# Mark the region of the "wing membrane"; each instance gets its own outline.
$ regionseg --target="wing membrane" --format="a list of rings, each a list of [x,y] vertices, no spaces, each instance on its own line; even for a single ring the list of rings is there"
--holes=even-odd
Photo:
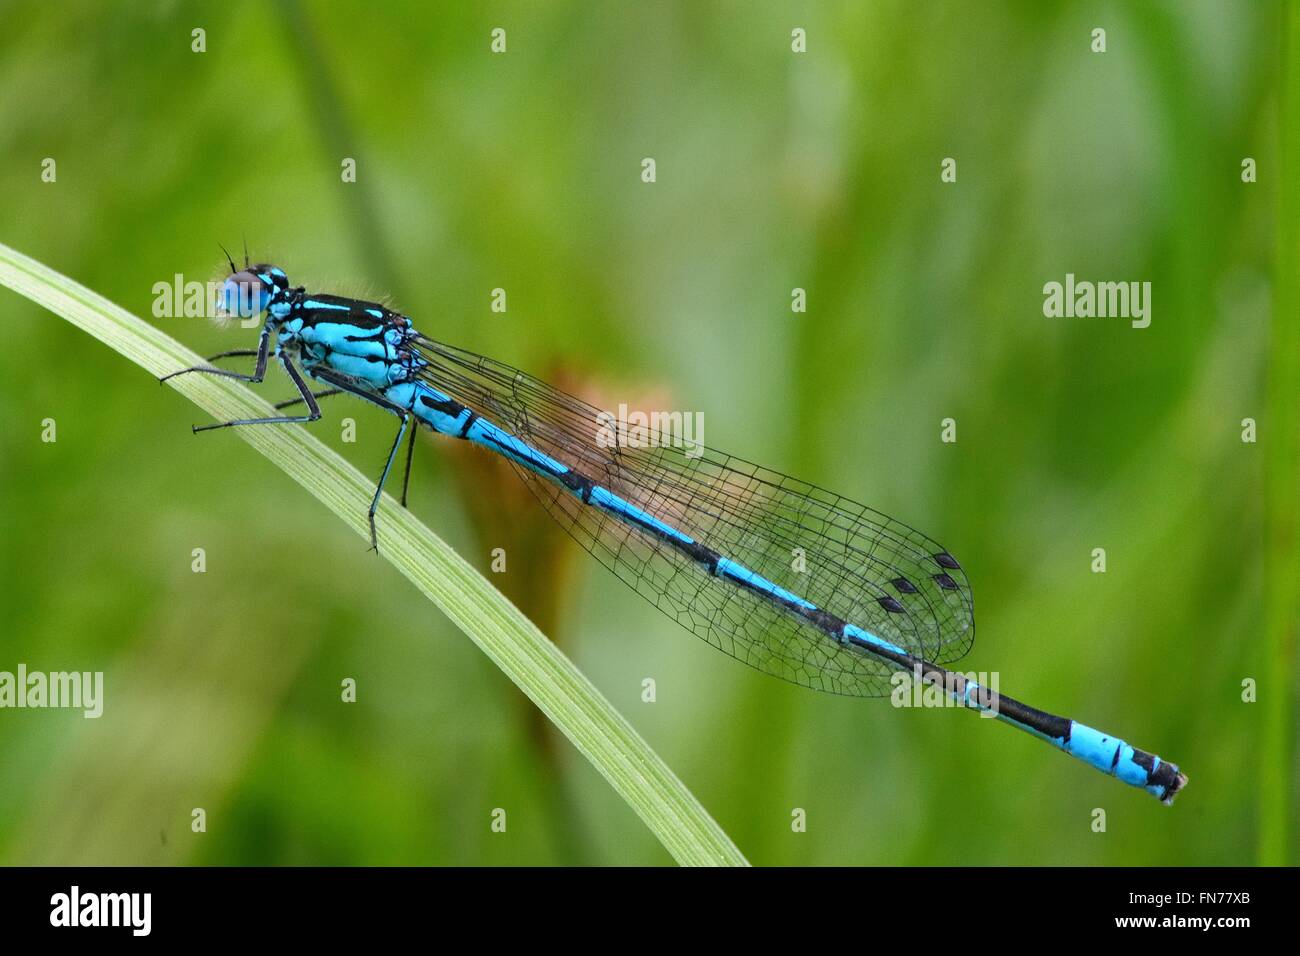
[[[974,638],[972,597],[965,573],[938,543],[896,520],[826,490],[707,447],[686,447],[651,429],[632,436],[592,406],[497,360],[422,338],[413,347],[427,364],[420,374],[434,386],[516,436],[701,543],[823,609],[934,663],[949,663],[966,653]],[[755,593],[709,573],[701,565],[658,537],[585,504],[562,487],[516,464],[514,468],[550,514],[589,552],[661,611],[722,651],[769,674],[823,691],[859,696],[885,696],[892,667],[834,640],[808,622]]]

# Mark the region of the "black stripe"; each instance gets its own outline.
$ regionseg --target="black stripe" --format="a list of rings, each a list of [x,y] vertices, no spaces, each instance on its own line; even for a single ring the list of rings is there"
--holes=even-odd
[[[709,563],[711,554],[712,566],[716,570],[716,565],[721,556],[696,542],[687,543],[674,535],[666,533],[649,520],[621,511],[609,510],[610,515],[620,520],[632,523],[652,534],[661,540],[673,545],[693,559],[705,563]],[[590,491],[588,491],[588,501],[590,496]],[[632,505],[624,499],[626,504]]]
[[[1186,781],[1177,765],[1164,760],[1156,767],[1156,756],[1134,747],[1133,761],[1147,772],[1147,784],[1162,787],[1160,799],[1166,801],[1178,793]]]
[[[465,406],[450,399],[442,400],[433,398],[422,393],[419,397],[420,403],[426,407],[430,408],[454,418],[458,417],[465,409]]]
[[[543,463],[529,459],[520,454],[519,450],[506,445],[492,435],[485,435],[481,440],[497,447],[510,461],[528,461],[525,466],[540,473],[547,475],[556,480],[563,481],[563,475],[568,472],[557,472]],[[525,445],[529,450],[536,451],[529,446]]]
[[[809,609],[795,602],[772,593],[767,589],[750,580],[728,574],[727,577],[743,587],[757,594],[768,602],[777,604],[791,611],[802,614]]]
[[[808,608],[801,604],[773,593],[765,587],[747,578],[740,576],[738,571],[734,572],[723,571],[724,575],[733,582],[757,594],[769,602],[774,603],[809,619],[819,626],[820,615],[825,615],[829,618],[834,617],[816,608]],[[774,581],[767,583],[780,587]],[[752,574],[758,574],[748,569],[744,568]],[[737,563],[737,568],[745,567]],[[841,631],[843,622],[839,622]]]
[[[561,483],[577,494],[584,503],[589,504],[595,482],[588,477],[574,470],[570,470],[559,477]]]
[[[710,574],[716,576],[718,564],[722,557],[720,553],[698,542],[687,542],[665,532],[646,519],[610,508],[602,508],[609,514],[619,520],[633,524],[669,544],[694,561],[704,566]],[[575,470],[571,469],[556,477],[559,482],[578,495],[585,504],[591,504],[592,491],[598,486],[593,479]],[[632,504],[623,499],[626,504]]]
[[[800,608],[802,615],[821,630],[837,640],[842,640],[846,622],[832,613],[817,608],[811,609]]]
[[[389,326],[384,320],[378,319],[364,312],[347,312],[329,309],[309,309],[301,306],[291,312],[291,318],[302,319],[302,328],[313,328],[321,324],[345,325],[375,329],[376,335],[383,333]],[[357,340],[358,337],[348,336],[349,340]],[[366,340],[375,336],[365,336]]]
[[[1149,777],[1155,768],[1155,756],[1134,747],[1133,762],[1146,770]]]
[[[1037,709],[987,688],[980,688],[981,705],[1003,717],[1053,740],[1060,740],[1064,745],[1069,743],[1073,721]],[[908,654],[900,655],[850,637],[850,642],[870,648],[875,656],[884,657],[910,670],[920,668],[924,680],[946,687],[951,680],[954,687],[963,682],[961,676],[942,667]]]
[[[846,622],[833,614],[816,607],[810,607],[772,593],[766,588],[739,574],[740,564],[735,572],[722,572],[726,578],[769,602],[796,613],[836,640],[842,641]],[[720,553],[697,541],[683,541],[675,535],[683,533],[674,528],[675,534],[667,533],[646,519],[611,508],[601,508],[613,517],[642,529],[672,546],[680,552],[706,568],[712,576],[719,576],[718,566],[722,558]],[[594,480],[578,471],[570,469],[555,476],[557,481],[576,495],[586,504],[590,504],[593,490],[598,486]],[[882,598],[880,602],[889,601],[894,598]],[[905,610],[898,604],[898,611]]]
[[[1059,739],[1066,743],[1070,740],[1073,721],[1068,718],[1056,716],[1029,706],[1009,697],[994,694],[997,712],[1052,739]]]
[[[693,559],[706,567],[711,575],[716,576],[718,563],[721,559],[720,553],[697,542],[687,545],[683,542],[668,538],[668,540]]]

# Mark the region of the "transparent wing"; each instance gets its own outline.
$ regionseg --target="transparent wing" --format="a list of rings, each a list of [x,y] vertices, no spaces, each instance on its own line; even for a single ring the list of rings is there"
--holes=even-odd
[[[412,347],[427,364],[420,373],[429,383],[499,426],[696,540],[842,619],[935,663],[950,663],[966,653],[974,638],[972,595],[964,572],[938,543],[898,521],[825,490],[706,447],[681,447],[654,431],[627,434],[594,407],[508,365],[421,337]],[[589,552],[661,611],[722,651],[764,672],[822,691],[858,696],[888,696],[892,667],[827,636],[805,619],[724,578],[717,577],[661,539],[584,503],[567,490],[517,465],[516,470],[550,514]]]

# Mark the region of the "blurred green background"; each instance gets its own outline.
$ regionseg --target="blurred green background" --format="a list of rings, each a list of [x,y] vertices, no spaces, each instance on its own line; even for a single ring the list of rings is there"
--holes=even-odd
[[[989,720],[817,694],[752,672],[679,629],[573,546],[506,474],[445,440],[421,439],[411,507],[486,573],[492,547],[507,547],[509,573],[493,576],[631,719],[751,859],[760,864],[1230,864],[1296,859],[1292,731],[1295,672],[1268,626],[1267,383],[1279,194],[1280,7],[1261,2],[1022,3],[222,3],[3,4],[0,18],[0,239],[148,317],[156,281],[212,278],[242,241],[311,289],[385,295],[429,335],[503,359],[600,401],[704,411],[707,442],[866,502],[933,535],[962,560],[976,592],[978,641],[964,668],[999,671],[1005,693],[1108,730],[1183,765],[1192,781],[1172,810]],[[669,863],[669,858],[630,810],[473,645],[316,502],[230,433],[190,436],[200,412],[68,324],[4,290],[0,358],[0,668],[104,670],[107,702],[97,722],[66,711],[0,711],[0,860],[9,863],[376,864]],[[1043,318],[1042,285],[1065,277],[1152,282],[1153,322]],[[334,398],[316,433],[377,474],[392,428],[382,413]],[[201,353],[254,345],[255,334],[194,319],[152,319]],[[276,400],[293,391],[279,371],[262,387]],[[1261,421],[1261,443],[1240,441],[1245,417]],[[958,160],[957,183],[939,182],[943,157]],[[792,288],[807,289],[808,312],[791,314]],[[1242,158],[1258,161],[1259,183],[1241,182]],[[343,678],[358,680],[358,702],[340,703]],[[492,28],[507,30],[506,54],[489,52]],[[508,290],[508,312],[489,311],[493,288]],[[207,809],[207,833],[190,832],[193,807]],[[806,29],[808,53],[791,53],[792,28]],[[341,418],[357,420],[356,444],[340,441]],[[1090,52],[1092,28],[1107,29],[1107,52]],[[356,158],[358,182],[341,182],[342,158]],[[57,420],[58,442],[40,442],[42,419]],[[657,183],[640,181],[642,158],[657,160]],[[1247,677],[1270,704],[1242,703]],[[807,810],[807,833],[791,832],[793,807]],[[641,703],[643,678],[657,680],[657,703]],[[952,417],[959,440],[941,443],[940,420]],[[41,182],[43,158],[57,160],[57,183]],[[488,827],[496,807],[508,811],[505,835]],[[206,549],[207,573],[191,572],[193,548]]]

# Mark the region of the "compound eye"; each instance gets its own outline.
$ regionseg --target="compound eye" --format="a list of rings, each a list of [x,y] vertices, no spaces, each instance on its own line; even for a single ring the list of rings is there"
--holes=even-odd
[[[270,298],[270,292],[258,276],[246,270],[242,270],[233,274],[227,279],[222,288],[221,302],[224,313],[245,318],[253,317],[264,311]]]

